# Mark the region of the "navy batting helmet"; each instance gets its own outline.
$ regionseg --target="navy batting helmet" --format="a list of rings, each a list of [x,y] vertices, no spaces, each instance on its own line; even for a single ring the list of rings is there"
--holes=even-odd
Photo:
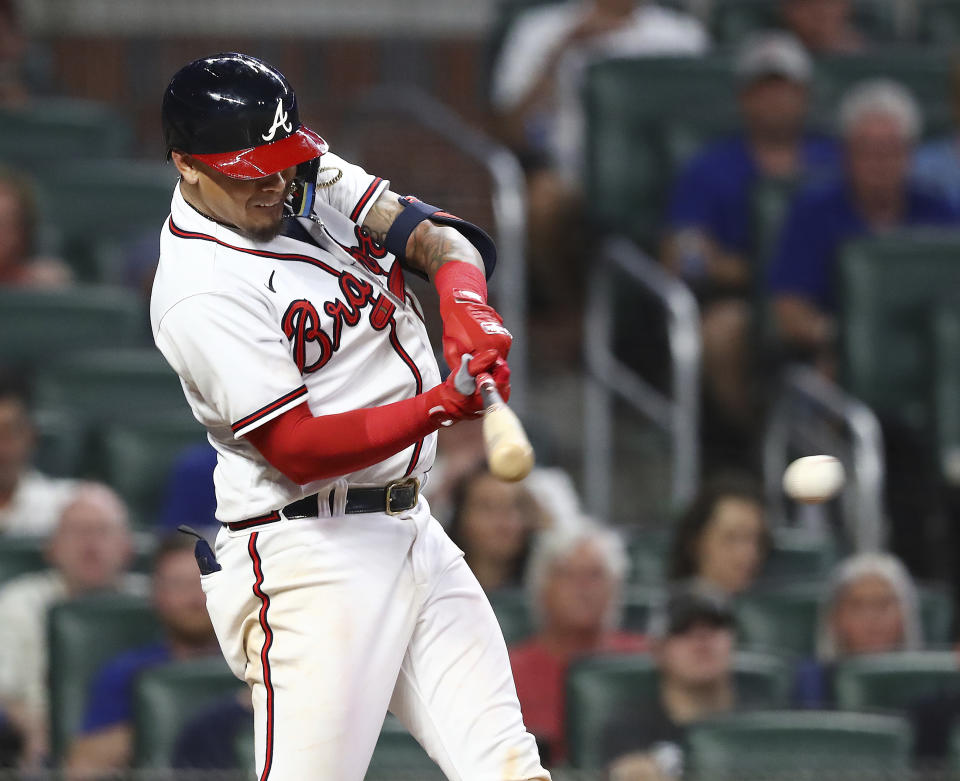
[[[300,123],[295,93],[281,72],[263,61],[245,54],[231,52],[198,59],[186,65],[173,76],[164,94],[162,108],[162,125],[168,158],[172,150],[182,151],[234,179],[250,179],[263,177],[285,169],[314,161],[327,151],[327,143],[317,134]]]

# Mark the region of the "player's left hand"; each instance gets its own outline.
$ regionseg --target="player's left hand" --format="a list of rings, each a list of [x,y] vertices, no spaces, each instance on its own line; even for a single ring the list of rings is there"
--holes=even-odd
[[[494,350],[500,360],[506,361],[512,342],[512,336],[504,326],[501,316],[489,305],[460,296],[454,296],[445,301],[441,301],[440,312],[443,323],[443,334],[442,338],[444,357],[451,370],[455,371],[459,368],[461,355],[468,354],[478,356],[490,350]]]

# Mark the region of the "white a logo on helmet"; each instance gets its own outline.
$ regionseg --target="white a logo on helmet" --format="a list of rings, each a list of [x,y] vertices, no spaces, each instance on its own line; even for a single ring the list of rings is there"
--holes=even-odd
[[[292,125],[289,121],[287,112],[283,111],[282,101],[282,97],[278,102],[272,126],[267,130],[269,131],[261,136],[266,141],[272,141],[278,129],[282,129],[288,133],[292,132]]]

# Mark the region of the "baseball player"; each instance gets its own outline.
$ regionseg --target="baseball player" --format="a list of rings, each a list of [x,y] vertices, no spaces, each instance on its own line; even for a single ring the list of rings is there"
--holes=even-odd
[[[549,779],[522,719],[502,635],[484,593],[419,493],[434,459],[436,429],[482,412],[480,395],[457,392],[454,376],[489,371],[506,398],[510,336],[487,301],[486,281],[496,258],[491,240],[477,227],[388,189],[388,182],[334,155],[320,136],[299,122],[296,95],[280,71],[248,55],[227,53],[192,61],[173,76],[163,97],[162,120],[168,154],[181,175],[161,237],[161,256],[152,294],[151,319],[156,344],[179,376],[187,399],[219,455],[214,477],[221,528],[213,552],[197,545],[209,613],[228,664],[251,687],[255,716],[257,772],[261,781],[346,781],[363,778],[387,709],[396,714],[451,780]],[[418,302],[404,282],[404,270],[429,277],[437,288],[444,328],[443,349],[452,374],[442,383]]]

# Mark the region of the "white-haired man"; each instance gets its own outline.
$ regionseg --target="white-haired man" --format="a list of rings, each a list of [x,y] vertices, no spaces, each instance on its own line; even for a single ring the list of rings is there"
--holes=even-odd
[[[46,556],[51,566],[49,570],[22,575],[4,584],[0,591],[0,704],[25,736],[26,763],[32,764],[43,759],[47,749],[47,668],[46,613],[55,602],[108,591],[146,594],[147,578],[127,573],[133,551],[127,510],[121,499],[107,486],[96,483],[79,483],[63,511],[47,546]]]
[[[797,195],[786,218],[769,276],[769,292],[773,299],[775,319],[784,345],[793,353],[817,359],[827,371],[831,371],[836,305],[834,270],[841,245],[848,240],[893,229],[923,225],[958,225],[958,214],[948,202],[937,194],[925,191],[910,180],[911,152],[921,130],[920,108],[908,90],[894,81],[879,79],[855,85],[843,99],[838,113],[844,145],[844,175],[828,184],[811,187]]]
[[[525,722],[540,744],[548,749],[551,762],[562,762],[566,753],[563,731],[565,674],[571,661],[583,655],[600,652],[638,652],[647,649],[643,636],[617,630],[621,591],[627,568],[627,559],[623,544],[616,532],[590,521],[568,524],[542,531],[535,540],[528,564],[526,584],[532,609],[538,624],[538,634],[510,649],[511,663]]]

